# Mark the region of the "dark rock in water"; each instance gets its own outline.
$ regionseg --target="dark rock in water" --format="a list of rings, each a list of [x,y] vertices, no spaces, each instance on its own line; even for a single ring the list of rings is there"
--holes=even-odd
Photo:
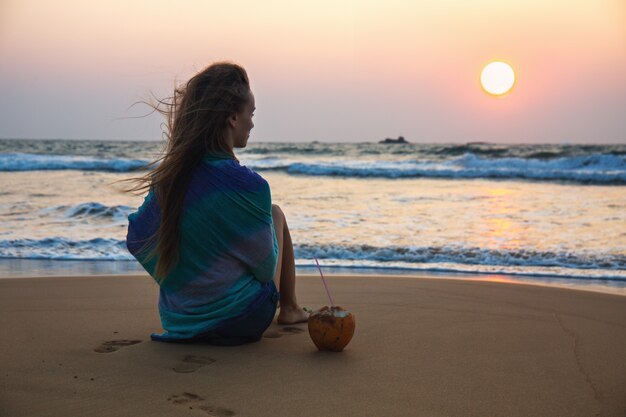
[[[467,142],[466,145],[468,146],[472,146],[472,145],[476,146],[485,145],[492,145],[492,143],[483,141],[476,141],[474,142]]]
[[[406,144],[408,143],[403,136],[399,136],[397,139],[387,138],[383,140],[379,141],[379,143],[384,144]]]

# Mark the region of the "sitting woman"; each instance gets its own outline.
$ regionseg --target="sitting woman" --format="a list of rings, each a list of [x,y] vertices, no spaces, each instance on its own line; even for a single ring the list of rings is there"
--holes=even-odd
[[[152,334],[152,340],[175,342],[202,341],[217,345],[235,345],[258,341],[273,319],[280,299],[279,324],[306,322],[308,314],[297,304],[295,292],[295,267],[293,247],[285,216],[279,207],[272,204],[269,185],[261,176],[240,164],[234,154],[234,148],[245,148],[253,125],[255,102],[245,70],[238,65],[217,62],[191,78],[183,87],[176,89],[171,99],[159,102],[153,107],[167,117],[167,145],[163,156],[151,164],[153,170],[137,180],[138,184],[129,191],[149,191],[141,207],[129,216],[127,246],[130,251],[160,286],[159,309],[164,334]]]

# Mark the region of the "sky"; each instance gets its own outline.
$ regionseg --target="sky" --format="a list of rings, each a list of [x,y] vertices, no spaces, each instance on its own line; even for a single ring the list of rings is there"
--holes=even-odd
[[[36,138],[160,140],[162,120],[156,114],[140,118],[151,110],[135,103],[152,95],[165,98],[179,84],[214,61],[228,60],[246,67],[256,99],[255,126],[250,140],[280,142],[369,142],[402,135],[411,142],[428,143],[483,141],[503,143],[626,143],[626,0],[380,0],[253,1],[165,0],[0,0],[0,138]],[[516,72],[516,85],[505,97],[490,96],[480,86],[480,71],[492,60],[506,61]]]

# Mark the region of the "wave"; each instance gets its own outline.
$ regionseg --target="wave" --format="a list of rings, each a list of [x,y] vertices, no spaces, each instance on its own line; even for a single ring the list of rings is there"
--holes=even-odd
[[[113,239],[97,238],[86,240],[76,240],[60,237],[52,237],[41,239],[28,239],[0,240],[0,258],[44,259],[59,260],[104,260],[108,261],[115,260],[130,260],[134,259],[131,254],[127,251],[125,240]]]
[[[278,170],[294,175],[327,176],[365,178],[433,178],[466,179],[482,178],[491,179],[515,179],[549,181],[563,181],[594,184],[626,185],[626,156],[612,152],[563,157],[554,157],[566,151],[542,150],[533,149],[532,158],[520,157],[501,157],[497,155],[503,150],[509,152],[510,148],[491,148],[479,153],[480,145],[465,145],[453,147],[429,147],[430,157],[422,153],[418,159],[408,159],[406,154],[402,158],[388,155],[375,159],[363,157],[374,144],[362,144],[359,153],[352,152],[315,160],[313,155],[294,159],[288,156],[252,155],[257,151],[242,153],[242,157],[250,168],[257,170]],[[65,170],[128,172],[144,168],[151,161],[143,159],[117,158],[106,159],[86,156],[54,155],[19,153],[0,154],[0,171]],[[437,149],[465,151],[473,149],[460,155],[443,159],[435,156]],[[266,147],[257,150],[273,150],[308,149],[302,145]],[[339,144],[320,149],[337,151]]]
[[[52,210],[62,212],[66,218],[74,218],[78,219],[91,218],[98,218],[118,220],[126,220],[128,216],[134,209],[128,206],[122,205],[109,206],[96,202],[89,202],[71,206],[65,206],[65,205],[54,207],[51,209],[47,209],[48,211]]]
[[[59,155],[36,154],[20,153],[6,153],[0,155],[0,171],[23,171],[46,170],[72,170],[95,171],[122,172],[127,172],[137,170],[142,168],[150,162],[146,160],[125,158],[119,158],[107,159],[83,156]]]
[[[327,143],[313,142],[311,143],[252,143],[243,151],[241,155],[276,155],[331,156],[338,157],[353,156],[358,157],[370,155],[414,157],[434,161],[448,160],[468,153],[489,158],[506,158],[539,159],[544,160],[601,154],[620,156],[626,155],[626,145],[559,145],[555,144],[521,145],[516,145],[480,142],[469,142],[465,144],[433,144],[411,143],[399,146],[374,143]]]
[[[353,160],[303,163],[290,161],[279,158],[270,158],[249,161],[248,167],[258,170],[279,170],[296,175],[356,177],[401,178],[417,178],[421,177],[438,178],[470,178],[521,179],[551,181],[568,181],[580,183],[626,185],[626,158],[613,155],[599,154],[546,160],[517,158],[484,158],[471,153],[467,153],[459,157],[444,162],[416,161],[375,161]]]
[[[492,156],[496,157],[501,156],[507,156],[510,152],[510,148],[506,146],[499,146],[484,144],[468,144],[464,145],[459,145],[437,146],[428,150],[430,153],[443,156],[457,156],[472,153],[478,155]]]
[[[340,144],[313,142],[311,143],[254,143],[241,152],[242,155],[249,154],[267,155],[268,154],[292,154],[315,155],[335,155],[340,156],[345,147]]]
[[[509,145],[477,142],[471,143],[472,142],[462,145],[436,145],[420,148],[421,152],[429,153],[444,156],[459,156],[467,153],[494,158],[513,158],[546,160],[582,156],[587,156],[593,154],[602,154],[620,156],[626,154],[626,148],[622,145],[549,145],[545,144],[541,145]]]
[[[351,246],[331,245],[318,246],[308,245],[300,245],[295,248],[296,258],[328,258],[335,259],[376,261],[381,263],[398,262],[409,264],[430,264],[434,263],[497,266],[540,267],[553,267],[585,269],[626,270],[626,256],[617,254],[574,254],[567,252],[543,252],[523,249],[515,250],[495,250],[454,246],[432,247],[377,247],[366,245]]]
[[[322,265],[340,267],[465,272],[492,274],[560,276],[565,277],[598,278],[626,281],[626,256],[619,254],[604,254],[557,252],[543,252],[531,250],[494,250],[457,246],[429,247],[378,247],[366,245],[295,245],[294,247],[298,266],[314,266],[313,258],[319,258]],[[39,239],[0,240],[0,258],[109,261],[130,261],[135,259],[127,250],[125,240],[97,238],[88,240],[75,240],[59,237]]]

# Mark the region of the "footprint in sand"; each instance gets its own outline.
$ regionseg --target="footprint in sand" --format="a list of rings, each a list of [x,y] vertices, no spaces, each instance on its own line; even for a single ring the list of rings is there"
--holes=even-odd
[[[100,353],[111,353],[116,351],[124,347],[136,344],[141,343],[141,340],[116,340],[112,341],[107,341],[103,343],[93,351]]]
[[[216,361],[209,357],[204,356],[186,355],[178,365],[173,368],[174,371],[180,373],[189,373],[194,372],[202,367],[210,364]]]
[[[263,337],[268,338],[279,338],[284,335],[297,334],[304,332],[305,330],[301,328],[292,326],[285,326],[278,329],[273,328],[269,328],[263,335]]]
[[[206,413],[207,415],[215,417],[222,417],[235,416],[234,412],[228,409],[207,404],[204,400],[204,398],[196,394],[184,392],[183,393],[171,396],[168,400],[173,405],[190,409],[191,410],[200,410]]]

